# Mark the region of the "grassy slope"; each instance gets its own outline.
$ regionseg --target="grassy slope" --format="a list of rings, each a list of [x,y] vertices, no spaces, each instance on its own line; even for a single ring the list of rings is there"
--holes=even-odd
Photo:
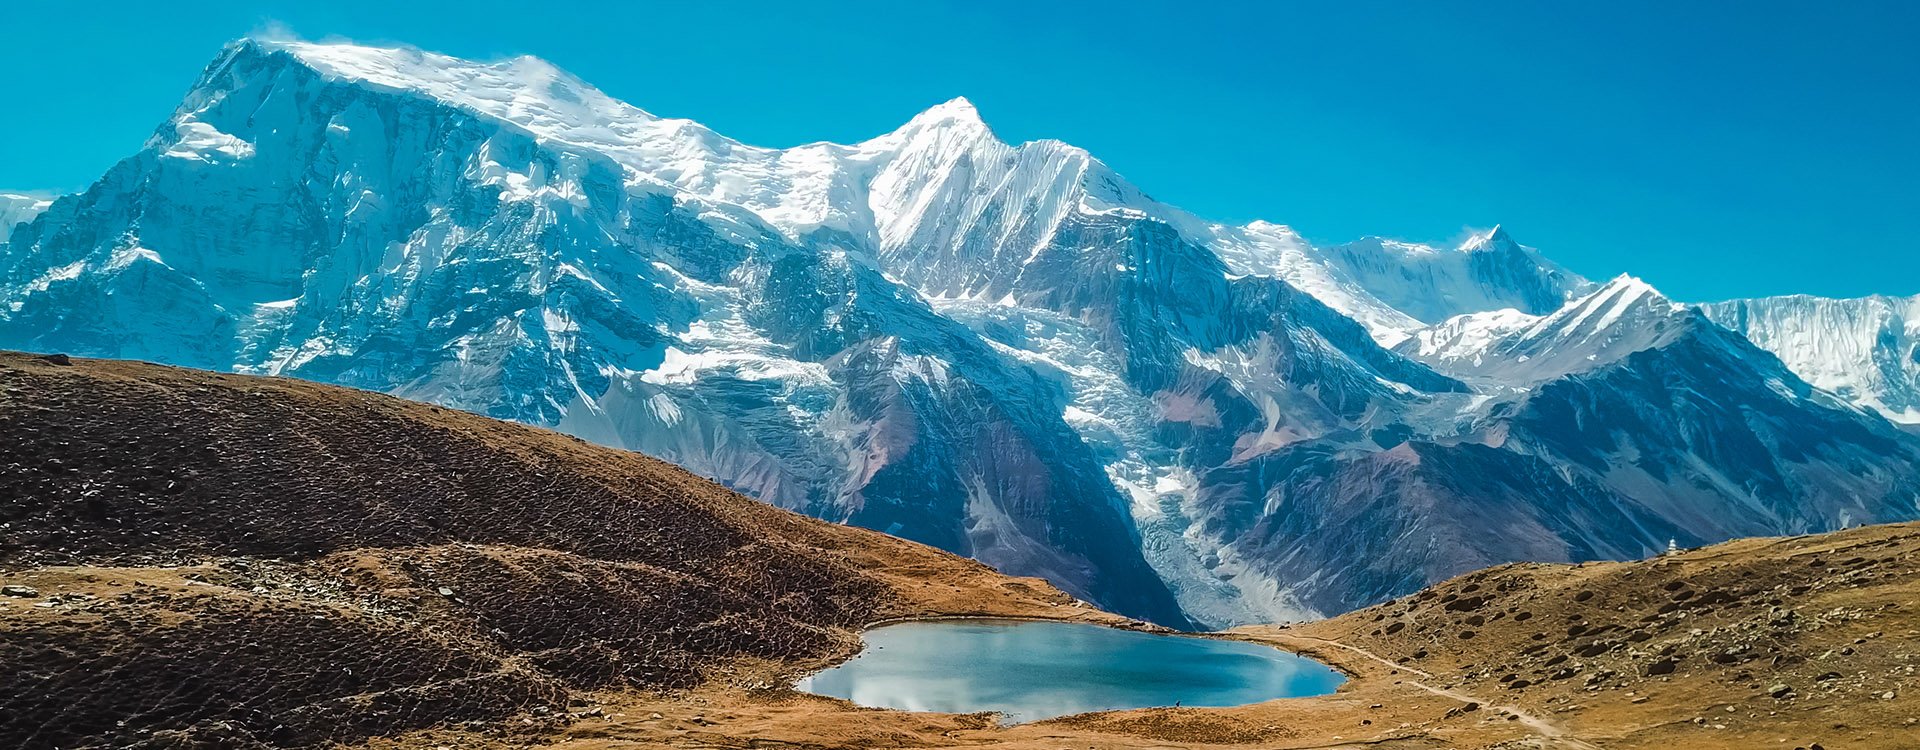
[[[875,533],[818,522],[755,502],[662,462],[540,430],[358,391],[289,380],[226,375],[140,364],[0,355],[0,524],[0,578],[35,590],[0,603],[0,746],[309,744],[363,738],[452,722],[559,717],[580,690],[682,689],[731,675],[759,684],[851,653],[863,623],[926,614],[1064,612],[1107,620],[1039,581],[1007,578],[971,561]]]

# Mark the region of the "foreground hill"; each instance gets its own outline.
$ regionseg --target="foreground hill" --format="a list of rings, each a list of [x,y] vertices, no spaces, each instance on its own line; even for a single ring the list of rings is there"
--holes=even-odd
[[[1555,733],[1606,748],[1738,747],[1912,748],[1920,738],[1920,526],[1907,523],[1809,536],[1740,540],[1637,562],[1576,565],[1511,564],[1461,576],[1416,595],[1302,628],[1277,639],[1298,646],[1319,640],[1320,651],[1394,662],[1408,681],[1427,689],[1480,697],[1484,706],[1499,704]]]
[[[1002,577],[978,563],[872,532],[830,525],[753,501],[662,462],[544,431],[379,395],[291,380],[224,375],[141,364],[0,353],[0,583],[0,747],[63,747],[315,745],[438,725],[525,717],[536,730],[566,714],[570,698],[592,689],[680,689],[723,678],[754,685],[850,653],[863,623],[908,614],[1067,610],[1103,620],[1043,583]]]

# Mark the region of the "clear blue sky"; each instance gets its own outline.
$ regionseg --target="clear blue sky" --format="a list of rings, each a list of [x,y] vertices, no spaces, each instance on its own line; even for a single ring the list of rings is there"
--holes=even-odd
[[[1920,292],[1920,2],[1502,2],[1130,3],[978,0],[850,3],[620,2],[592,11],[580,2],[143,2],[3,2],[0,49],[0,187],[78,189],[138,146],[225,41],[280,22],[304,37],[404,42],[469,58],[538,54],[646,110],[696,119],[743,141],[772,146],[861,139],[889,130],[926,106],[964,94],[1005,140],[1057,138],[1088,148],[1155,196],[1216,219],[1282,221],[1319,243],[1373,235],[1442,242],[1496,222],[1575,270],[1597,278],[1630,271],[1683,300],[1804,292],[1831,295]]]

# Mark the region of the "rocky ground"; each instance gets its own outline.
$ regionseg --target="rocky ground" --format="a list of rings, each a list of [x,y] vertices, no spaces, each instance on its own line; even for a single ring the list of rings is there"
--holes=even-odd
[[[1223,709],[1153,709],[1093,714],[1002,728],[986,717],[860,709],[840,701],[718,682],[673,695],[594,694],[595,714],[543,735],[520,738],[525,746],[568,748],[715,747],[1244,748],[1800,748],[1920,748],[1920,558],[1920,524],[1899,524],[1814,536],[1745,540],[1632,563],[1503,566],[1457,578],[1412,597],[1309,625],[1249,627],[1225,634],[1306,653],[1341,668],[1352,678],[1334,695]],[[428,732],[373,743],[379,748],[459,746],[449,732]]]
[[[860,627],[875,620],[933,613],[1052,614],[1115,622],[1039,581],[1008,578],[972,561],[868,531],[835,526],[771,508],[658,461],[495,420],[341,388],[128,363],[0,354],[0,628],[0,747],[232,747],[352,742],[434,726],[481,733],[560,726],[583,691],[683,691],[716,681],[765,688],[854,652]]]
[[[1503,704],[1561,733],[1601,747],[1743,747],[1920,748],[1920,524],[1895,524],[1813,536],[1741,540],[1639,562],[1574,565],[1513,564],[1465,575],[1401,600],[1293,630],[1251,629],[1248,633],[1295,645],[1320,644],[1316,651],[1378,658],[1399,665],[1425,689],[1473,696],[1484,705]]]
[[[1456,578],[1415,595],[1312,625],[1252,627],[1225,634],[1312,654],[1352,677],[1336,694],[1226,709],[1153,709],[1093,714],[1002,728],[991,717],[866,709],[788,690],[792,677],[852,654],[862,625],[887,618],[980,614],[1066,619],[1141,627],[1073,601],[1040,581],[1014,578],[928,548],[771,509],[658,462],[549,433],[347,389],[134,364],[0,354],[0,588],[0,745],[15,747],[636,748],[640,747],[1327,748],[1920,748],[1920,524],[1887,525],[1818,536],[1745,540],[1634,563],[1501,566]]]

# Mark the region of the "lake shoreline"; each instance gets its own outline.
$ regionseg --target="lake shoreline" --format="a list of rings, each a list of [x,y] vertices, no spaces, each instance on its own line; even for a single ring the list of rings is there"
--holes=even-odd
[[[1023,723],[1094,712],[1183,707],[1234,708],[1278,699],[1330,695],[1349,679],[1344,672],[1307,656],[1250,639],[1197,637],[1193,635],[1034,618],[945,618],[894,622],[863,631],[864,649],[843,663],[794,680],[793,691],[846,700],[863,707],[959,714],[991,712],[1011,722]]]

